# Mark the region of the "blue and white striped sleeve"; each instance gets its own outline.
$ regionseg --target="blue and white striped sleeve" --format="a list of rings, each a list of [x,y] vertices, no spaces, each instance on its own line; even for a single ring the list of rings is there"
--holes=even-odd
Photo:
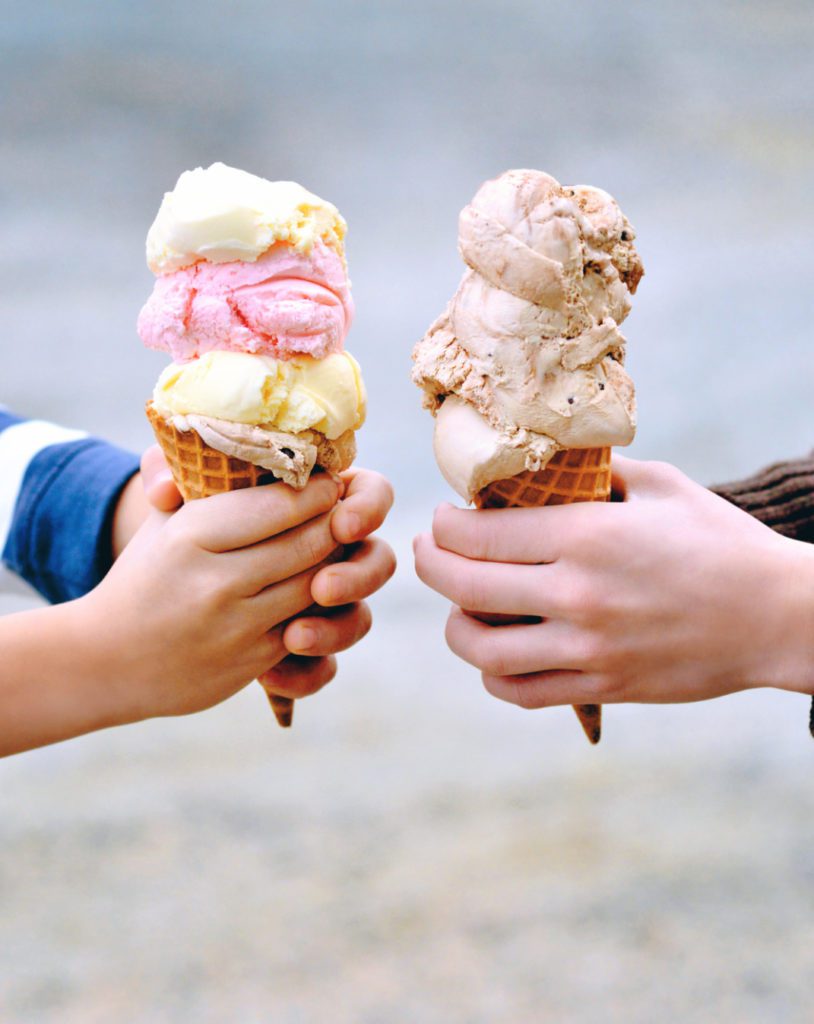
[[[23,579],[53,604],[85,595],[103,578],[112,561],[111,537],[113,516],[122,489],[138,468],[138,457],[84,433],[37,420],[24,420],[0,408],[0,589],[13,589]]]

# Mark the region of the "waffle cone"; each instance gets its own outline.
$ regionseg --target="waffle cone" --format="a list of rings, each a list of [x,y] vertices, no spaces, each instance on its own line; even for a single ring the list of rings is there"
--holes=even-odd
[[[185,502],[222,493],[273,482],[275,478],[269,471],[250,463],[229,456],[222,452],[207,445],[195,430],[180,431],[156,411],[151,403],[147,403],[146,413],[180,492]]]
[[[206,444],[195,430],[180,431],[156,411],[151,402],[147,402],[146,413],[158,442],[164,454],[176,484],[185,502],[236,490],[275,482],[276,478],[271,472],[246,461],[232,457]],[[290,727],[293,719],[293,699],[266,692],[272,709],[279,725],[284,728]],[[343,463],[350,464],[356,449],[351,431],[350,436],[343,444],[341,439],[330,446],[332,461],[340,458]]]
[[[584,501],[603,501],[609,499],[611,484],[611,448],[567,449],[557,452],[542,470],[526,471],[514,477],[494,482],[479,492],[473,501],[478,508],[536,507]]]
[[[598,448],[566,449],[556,453],[546,466],[537,471],[526,471],[514,477],[494,482],[475,495],[474,504],[480,509],[537,507],[587,501],[605,501],[609,499],[611,487],[611,450],[608,446]],[[574,710],[590,742],[595,745],[601,739],[601,704],[574,705]]]

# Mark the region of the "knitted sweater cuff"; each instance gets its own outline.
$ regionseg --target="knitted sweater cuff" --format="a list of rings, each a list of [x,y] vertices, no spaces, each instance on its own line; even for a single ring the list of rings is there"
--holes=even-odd
[[[712,486],[711,490],[755,517],[779,533],[797,540],[814,543],[814,453],[806,457],[792,461],[777,463],[744,480]]]

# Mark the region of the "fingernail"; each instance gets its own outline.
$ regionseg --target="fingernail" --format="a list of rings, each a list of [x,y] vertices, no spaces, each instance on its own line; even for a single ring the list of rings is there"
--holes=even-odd
[[[341,580],[338,574],[334,572],[329,572],[324,574],[321,583],[321,588],[324,592],[323,601],[332,604],[336,604],[340,602],[342,594],[342,585]]]
[[[302,625],[297,628],[295,646],[297,651],[303,651],[311,649],[315,646],[317,638],[316,632],[312,627]]]
[[[449,511],[457,511],[456,506],[449,502],[441,502],[436,508],[434,514],[434,518],[440,514]]]
[[[351,538],[356,538],[360,536],[362,531],[362,525],[360,516],[353,512],[345,512],[344,517],[346,525],[346,533]]]

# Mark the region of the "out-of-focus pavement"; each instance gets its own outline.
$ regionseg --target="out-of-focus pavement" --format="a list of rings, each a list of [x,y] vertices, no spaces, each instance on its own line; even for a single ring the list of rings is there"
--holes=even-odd
[[[386,532],[401,554],[401,572],[374,604],[376,628],[325,693],[298,706],[293,732],[278,731],[256,686],[209,714],[112,731],[0,762],[0,1022],[404,1023],[810,1021],[814,942],[814,798],[804,699],[766,691],[695,706],[606,708],[604,742],[590,749],[569,709],[530,714],[493,702],[443,644],[444,603],[413,581],[408,539],[427,524],[432,506],[449,495],[430,458],[431,426],[408,379],[410,347],[450,296],[462,269],[455,252],[456,214],[483,179],[511,166],[534,166],[611,190],[635,224],[647,272],[625,331],[639,396],[640,430],[632,455],[670,459],[701,481],[730,478],[812,447],[814,356],[809,268],[814,207],[813,12],[809,2],[634,5],[464,2],[259,4],[0,3],[0,323],[0,400],[19,411],[92,430],[135,449],[150,442],[141,406],[165,360],[140,348],[132,324],[152,282],[143,262],[143,239],[161,195],[184,168],[221,159],[271,177],[292,177],[337,203],[350,222],[349,259],[359,314],[348,345],[361,361],[372,397],[359,460],[392,476],[400,499]],[[3,597],[0,612],[28,606],[25,598]]]

